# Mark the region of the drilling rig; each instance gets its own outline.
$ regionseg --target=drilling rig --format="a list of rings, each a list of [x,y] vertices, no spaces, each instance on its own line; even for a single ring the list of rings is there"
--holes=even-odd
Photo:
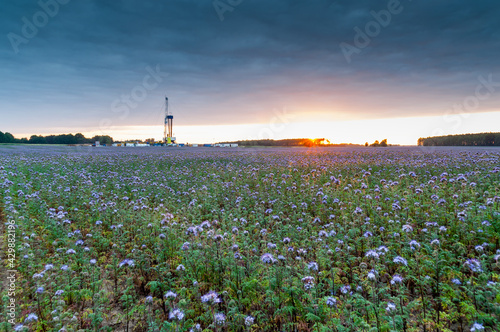
[[[174,137],[173,136],[173,115],[169,113],[168,97],[165,97],[165,109],[164,130],[164,142],[165,146],[168,146],[175,143],[176,138]]]

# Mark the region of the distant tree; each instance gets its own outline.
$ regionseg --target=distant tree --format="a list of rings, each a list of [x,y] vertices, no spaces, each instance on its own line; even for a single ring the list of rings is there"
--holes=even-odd
[[[387,143],[387,139],[385,139],[380,142],[380,147],[387,147],[388,146]]]
[[[99,141],[101,143],[99,144],[104,144],[109,145],[113,143],[113,141],[112,137],[106,135],[104,136],[99,136],[95,135],[91,140],[93,144],[95,141]]]
[[[380,145],[379,141],[377,140],[369,146],[374,147],[379,147]]]
[[[304,141],[303,144],[304,146],[308,147],[312,147],[314,144],[314,142],[310,140],[306,140],[308,141]]]
[[[88,139],[82,134],[80,133],[78,133],[74,135],[76,142],[76,144],[83,144],[88,143]]]
[[[365,147],[368,147],[369,145],[369,143],[367,142],[365,142]]]
[[[487,146],[494,146],[495,144],[495,134],[491,133],[489,133],[484,136],[484,145]]]
[[[1,140],[0,142],[7,143],[15,143],[16,140],[12,134],[8,132],[6,132],[3,134],[3,138],[0,138]]]
[[[0,131],[0,143],[6,143],[5,140],[5,135],[4,133]]]
[[[42,136],[32,135],[29,140],[29,143],[32,144],[46,144],[47,142],[45,138],[45,137]]]
[[[423,138],[419,138],[418,145],[427,146],[500,146],[500,133],[493,133],[488,133],[466,134],[455,135],[439,136]]]

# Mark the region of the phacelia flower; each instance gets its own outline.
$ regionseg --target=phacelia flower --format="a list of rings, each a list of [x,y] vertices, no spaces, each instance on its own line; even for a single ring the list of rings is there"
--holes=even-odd
[[[407,260],[400,256],[396,256],[393,260],[393,262],[397,264],[401,264],[407,266]]]
[[[223,325],[225,323],[226,317],[223,313],[216,313],[214,316],[214,322],[218,325]]]
[[[402,283],[404,279],[399,275],[397,274],[395,275],[394,275],[392,280],[389,282],[393,285],[397,283],[400,284]]]
[[[333,296],[332,298],[331,296],[326,299],[326,304],[331,307],[335,306],[337,302],[337,301]]]
[[[130,259],[126,259],[121,262],[120,262],[119,266],[120,268],[126,265],[133,267],[135,265],[134,260]]]
[[[318,271],[318,264],[315,262],[309,262],[307,266],[309,270],[316,271]]]
[[[481,272],[483,271],[481,267],[481,263],[476,259],[467,259],[465,263],[464,264],[469,267],[469,269],[473,272]]]
[[[201,297],[201,301],[204,303],[213,304],[220,303],[221,301],[218,294],[214,291],[208,291],[210,292],[206,294]]]
[[[26,317],[25,322],[29,323],[28,322],[36,321],[38,320],[38,316],[36,314],[32,313],[31,313]]]
[[[254,317],[253,317],[249,315],[250,316],[246,316],[245,319],[245,324],[246,326],[250,326],[253,325],[254,321]]]
[[[173,309],[169,314],[169,319],[172,320],[176,320],[181,321],[184,317],[185,316],[182,310],[178,309]]]
[[[271,254],[267,253],[266,253],[261,256],[261,261],[264,263],[269,264],[274,262],[274,258]]]
[[[386,311],[389,313],[396,311],[396,305],[394,303],[390,302],[387,304]]]
[[[480,323],[475,322],[472,326],[471,329],[471,331],[484,331],[484,326]]]
[[[171,291],[167,291],[164,296],[164,297],[168,299],[169,298],[176,298],[177,296],[177,294],[175,292]]]

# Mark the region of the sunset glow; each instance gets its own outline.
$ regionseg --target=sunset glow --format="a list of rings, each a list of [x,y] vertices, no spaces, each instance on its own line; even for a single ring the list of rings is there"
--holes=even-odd
[[[389,144],[416,145],[419,137],[437,136],[445,134],[457,134],[471,132],[490,132],[498,130],[498,123],[500,123],[500,112],[467,114],[451,116],[417,117],[382,119],[319,122],[302,122],[250,124],[193,126],[178,124],[174,132],[175,136],[182,137],[182,142],[191,143],[213,143],[222,141],[239,140],[302,138],[326,138],[333,144],[346,143],[363,144],[367,142],[371,143],[376,140],[388,139]],[[161,125],[155,126],[124,126],[107,130],[116,140],[155,138],[157,140],[161,140],[163,129]],[[103,135],[103,131],[95,130],[83,131],[86,136]],[[46,135],[56,133],[63,129],[57,129],[53,132],[41,132]]]

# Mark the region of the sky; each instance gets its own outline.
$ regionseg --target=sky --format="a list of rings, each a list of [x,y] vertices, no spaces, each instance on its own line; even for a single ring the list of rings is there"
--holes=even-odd
[[[419,137],[472,132],[500,131],[500,1],[351,0],[169,0],[5,0],[0,18],[0,131],[11,132],[17,137],[28,137],[35,134],[83,133],[87,135],[108,134],[117,139],[163,138],[164,97],[168,96],[170,109],[174,117],[174,134],[179,142],[203,143],[241,139],[319,137],[338,143],[344,142],[361,143],[387,138],[392,144],[416,144]]]

